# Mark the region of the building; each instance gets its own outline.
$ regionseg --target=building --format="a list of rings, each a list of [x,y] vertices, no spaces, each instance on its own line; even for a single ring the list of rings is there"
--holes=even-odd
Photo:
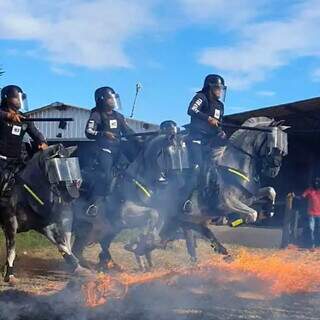
[[[83,108],[76,106],[69,105],[59,102],[55,102],[49,105],[29,111],[27,115],[33,118],[73,118],[73,121],[69,122],[62,121],[58,122],[39,122],[35,121],[35,124],[48,140],[49,144],[58,143],[60,142],[67,146],[76,145],[78,146],[78,155],[82,160],[86,159],[86,155],[90,154],[93,147],[93,141],[88,139],[85,135],[85,127],[90,114],[90,109]],[[140,133],[158,130],[159,126],[154,124],[132,119],[127,119],[128,124],[135,132]]]
[[[27,114],[33,118],[72,118],[75,120],[71,122],[34,122],[39,129],[47,138],[49,142],[66,141],[89,141],[85,135],[85,127],[90,114],[90,109],[69,105],[59,102],[55,102],[49,105],[29,111]],[[145,132],[157,130],[159,126],[134,119],[127,119],[129,126],[136,132]]]

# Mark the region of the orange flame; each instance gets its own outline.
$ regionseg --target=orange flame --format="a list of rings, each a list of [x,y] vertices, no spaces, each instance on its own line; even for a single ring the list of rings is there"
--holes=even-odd
[[[265,283],[265,291],[274,296],[278,296],[283,294],[307,293],[320,291],[320,274],[319,270],[320,256],[320,250],[314,252],[297,250],[299,249],[292,247],[285,250],[265,253],[267,251],[257,252],[257,253],[247,249],[241,249],[235,256],[233,261],[228,263],[221,258],[216,257],[204,262],[200,263],[195,267],[189,267],[172,269],[160,270],[142,274],[140,273],[133,274],[124,272],[113,276],[101,274],[94,280],[87,283],[82,287],[84,293],[86,306],[93,307],[107,302],[109,298],[123,298],[126,294],[129,287],[134,285],[141,284],[157,280],[171,279],[173,275],[183,276],[187,275],[208,278],[213,275],[228,272],[227,276],[221,277],[219,281],[228,282],[228,278],[232,282],[232,275],[241,275],[242,281],[246,281],[248,277],[253,276]]]

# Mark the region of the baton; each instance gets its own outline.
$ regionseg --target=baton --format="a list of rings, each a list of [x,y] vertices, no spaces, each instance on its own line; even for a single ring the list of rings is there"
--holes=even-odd
[[[31,121],[38,122],[62,122],[62,121],[66,122],[70,122],[74,121],[74,118],[37,118],[27,117],[22,119],[22,122],[33,122]]]

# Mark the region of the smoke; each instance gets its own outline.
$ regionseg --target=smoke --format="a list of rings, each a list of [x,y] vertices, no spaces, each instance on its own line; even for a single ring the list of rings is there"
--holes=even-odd
[[[226,268],[209,266],[205,268],[200,266],[192,268],[187,268],[178,273],[152,280],[150,273],[150,281],[139,283],[139,278],[147,277],[143,274],[135,274],[137,284],[133,280],[126,293],[120,299],[110,295],[108,300],[95,307],[86,307],[83,289],[84,282],[74,280],[69,282],[65,289],[53,295],[47,296],[36,296],[13,290],[0,293],[0,319],[11,320],[30,319],[34,320],[59,319],[68,320],[125,319],[168,319],[172,320],[189,319],[274,319],[278,320],[307,319],[317,319],[320,309],[318,302],[320,297],[319,293],[314,292],[289,293],[278,295],[273,295],[270,290],[272,283],[261,279],[261,275],[256,276],[238,268],[231,272]],[[308,272],[302,270],[297,266],[296,271],[297,275],[294,281],[297,285]],[[283,276],[289,278],[293,276],[291,270],[285,270],[285,264],[283,264]],[[271,269],[270,260],[266,256],[264,268]],[[251,265],[257,265],[259,261],[251,258]],[[230,269],[235,268],[238,262],[230,264]],[[119,277],[123,274],[113,274],[110,278]],[[279,278],[274,277],[275,282],[280,282]],[[262,275],[267,272],[261,270]],[[105,284],[101,282],[101,287]]]

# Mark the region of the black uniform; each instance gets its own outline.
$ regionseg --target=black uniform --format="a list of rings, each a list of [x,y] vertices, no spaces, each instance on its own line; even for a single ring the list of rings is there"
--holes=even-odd
[[[223,134],[221,127],[214,127],[209,124],[208,120],[209,116],[214,118],[221,122],[223,117],[224,111],[224,105],[221,101],[217,100],[210,101],[207,97],[205,93],[199,91],[192,100],[189,106],[187,114],[191,116],[190,129],[192,156],[195,164],[201,165],[203,152],[206,152],[207,146],[214,144],[219,145],[220,141],[220,135]]]
[[[97,107],[92,109],[89,120],[88,120],[85,131],[86,135],[89,139],[95,140],[97,148],[99,165],[104,176],[105,184],[101,181],[95,185],[93,192],[95,196],[105,196],[108,192],[108,188],[112,177],[111,175],[113,166],[119,157],[121,150],[120,140],[122,136],[133,134],[134,132],[127,124],[123,115],[114,110],[108,112],[99,110]],[[105,133],[109,132],[113,133],[116,139],[108,139]]]
[[[37,145],[47,142],[44,137],[35,126],[33,122],[17,123],[11,123],[6,120],[6,113],[1,110],[0,115],[0,155],[4,158],[15,159],[19,158],[21,154],[23,138],[26,132],[34,140]]]
[[[28,133],[30,137],[34,140],[37,145],[47,142],[44,137],[35,126],[32,122],[18,123],[11,123],[6,120],[6,110],[2,109],[0,112],[0,175],[2,180],[4,174],[6,170],[10,167],[10,171],[14,169],[14,165],[17,165],[21,156],[23,139],[25,133]]]

